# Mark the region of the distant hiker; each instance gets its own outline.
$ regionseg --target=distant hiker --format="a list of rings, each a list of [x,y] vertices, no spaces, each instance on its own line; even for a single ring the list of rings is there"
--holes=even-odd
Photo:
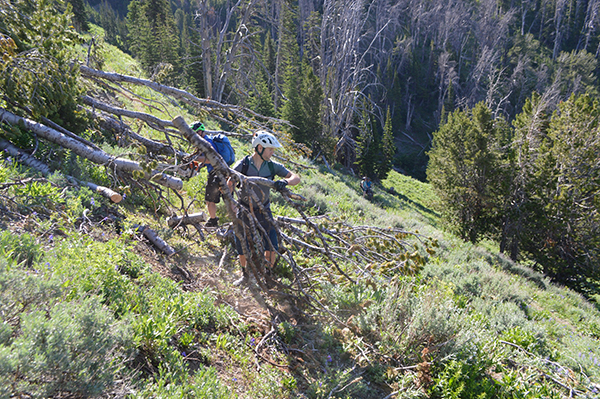
[[[366,198],[371,199],[373,196],[372,183],[371,179],[367,176],[364,176],[360,184],[360,186],[363,192],[363,197]]]
[[[216,215],[216,206],[220,201],[221,197],[220,184],[220,180],[215,172],[213,167],[205,156],[205,154],[201,154],[194,159],[199,162],[198,169],[206,165],[208,173],[207,182],[205,193],[205,197],[209,218],[204,227],[217,227],[219,219]],[[221,134],[213,136],[206,134],[206,130],[202,122],[196,122],[189,127],[199,135],[211,144],[214,149],[220,154],[229,166],[234,162],[235,156],[234,151],[227,137]]]
[[[245,157],[234,165],[233,169],[249,177],[256,176],[273,180],[276,175],[283,178],[274,182],[274,188],[279,191],[283,190],[287,185],[297,185],[300,181],[300,177],[287,169],[284,165],[270,160],[275,150],[282,146],[274,135],[264,131],[257,131],[254,136],[252,142],[254,153]],[[241,192],[241,205],[246,209],[238,209],[238,216],[244,223],[248,224],[247,214],[250,210],[268,235],[268,239],[263,236],[263,243],[265,250],[264,254],[268,264],[268,272],[274,266],[277,250],[279,249],[276,231],[270,206],[270,190],[267,186],[258,185],[253,191],[262,203],[266,213],[262,213],[257,205],[251,206],[252,202],[249,193]],[[236,248],[239,255],[240,264],[242,271],[242,277],[234,282],[236,286],[245,283],[248,278],[246,267],[247,259],[243,253],[242,244],[236,237]]]

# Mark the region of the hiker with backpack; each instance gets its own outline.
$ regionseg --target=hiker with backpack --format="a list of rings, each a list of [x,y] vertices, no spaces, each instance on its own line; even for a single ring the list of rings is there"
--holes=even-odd
[[[371,200],[373,196],[372,183],[371,179],[367,176],[364,176],[360,184],[360,186],[363,192],[363,197],[368,199]]]
[[[219,220],[216,214],[217,206],[221,199],[220,180],[213,167],[203,153],[194,159],[199,163],[198,169],[206,165],[208,173],[207,182],[205,193],[205,199],[209,216],[209,220],[205,223],[205,227],[218,227]],[[227,165],[232,165],[235,159],[235,154],[228,137],[222,134],[212,135],[207,135],[203,123],[198,121],[189,127],[200,136],[210,143],[217,153],[222,156]]]
[[[265,131],[257,131],[252,139],[253,154],[245,157],[234,165],[232,169],[246,176],[252,177],[254,176],[266,178],[273,181],[276,175],[283,178],[274,182],[274,187],[277,191],[281,191],[287,186],[300,184],[300,176],[290,171],[282,164],[271,160],[274,150],[283,147],[274,135]],[[244,209],[238,209],[238,218],[242,220],[244,224],[248,225],[248,214],[252,213],[269,237],[263,237],[263,243],[265,250],[264,254],[267,261],[267,273],[270,273],[276,259],[276,252],[279,248],[276,229],[274,225],[272,213],[270,207],[270,188],[262,185],[257,185],[252,189],[261,202],[264,209],[264,214],[258,205],[253,203],[251,194],[242,192],[240,202]],[[233,284],[237,286],[248,281],[248,277],[246,267],[247,261],[242,248],[242,244],[236,236],[236,246],[242,271],[242,277]]]

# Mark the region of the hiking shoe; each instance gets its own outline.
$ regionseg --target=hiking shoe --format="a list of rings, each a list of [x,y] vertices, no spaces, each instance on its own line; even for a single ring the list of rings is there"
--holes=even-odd
[[[218,227],[218,221],[219,221],[218,217],[214,218],[210,218],[205,224],[205,227],[209,228],[210,227]]]
[[[246,271],[245,268],[242,268],[242,274],[241,278],[238,279],[233,282],[233,286],[237,286],[236,287],[247,283],[248,281],[248,276]]]

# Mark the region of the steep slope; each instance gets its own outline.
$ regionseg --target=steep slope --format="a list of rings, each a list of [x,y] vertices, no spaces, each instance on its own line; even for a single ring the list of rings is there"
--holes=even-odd
[[[0,167],[0,296],[0,395],[143,397],[286,398],[478,397],[499,398],[597,397],[600,374],[600,313],[578,294],[550,283],[545,277],[496,253],[494,243],[474,247],[445,232],[435,207],[436,199],[428,185],[394,172],[376,188],[372,202],[361,197],[357,178],[338,169],[330,170],[284,152],[289,167],[300,172],[303,182],[294,189],[308,200],[296,208],[280,195],[273,195],[274,214],[300,220],[303,213],[326,239],[311,241],[311,231],[282,225],[282,231],[306,242],[329,242],[330,255],[316,253],[287,241],[276,279],[287,287],[265,291],[255,284],[239,287],[230,285],[240,272],[225,228],[200,233],[191,227],[170,229],[165,220],[172,210],[156,206],[159,200],[137,186],[122,187],[126,198],[117,205],[86,188],[75,187],[58,172],[46,178],[19,166],[16,159],[4,153]],[[182,201],[189,213],[203,210],[204,169],[175,194],[164,194],[171,202]],[[148,226],[177,251],[172,257],[162,253],[139,231],[139,226]],[[77,166],[93,178],[96,167],[73,157]],[[248,151],[248,143],[234,138],[238,158]],[[223,222],[230,221],[222,203],[217,210]],[[293,284],[301,273],[308,284]],[[185,113],[182,106],[166,111]],[[107,152],[124,150],[106,145]],[[285,260],[294,258],[295,269]]]

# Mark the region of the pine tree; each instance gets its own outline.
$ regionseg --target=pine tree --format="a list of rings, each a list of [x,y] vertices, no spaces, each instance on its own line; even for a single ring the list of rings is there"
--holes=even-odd
[[[379,150],[370,115],[367,110],[363,110],[362,117],[358,124],[358,128],[359,132],[356,140],[357,142],[357,152],[356,163],[358,171],[361,176],[367,176],[373,179],[377,179],[377,169],[380,153],[379,155]]]
[[[305,58],[302,64],[302,77],[300,97],[302,108],[302,119],[298,137],[300,141],[308,145],[315,152],[321,152],[327,155],[331,154],[332,150],[323,136],[323,129],[321,119],[322,114],[321,110],[321,106],[323,99],[323,92],[318,78],[315,74],[311,66]]]
[[[509,254],[510,258],[516,261],[522,256],[540,259],[539,252],[545,241],[547,232],[553,230],[549,223],[547,208],[548,199],[552,196],[552,187],[556,186],[554,168],[555,162],[550,150],[551,142],[547,136],[549,120],[549,116],[544,103],[539,95],[535,94],[526,101],[522,111],[513,122],[514,132],[512,147],[514,167],[509,190],[510,196],[505,207],[500,246],[501,252]]]
[[[248,107],[260,114],[266,116],[275,116],[274,106],[270,91],[263,73],[264,72],[260,71],[256,73],[256,80],[254,83],[254,89],[250,93],[248,100]]]
[[[130,50],[139,58],[140,62],[147,72],[154,74],[157,78],[169,81],[179,74],[180,70],[178,30],[168,0],[133,0],[129,5],[128,19],[127,24],[129,32]]]
[[[600,187],[600,167],[597,156],[600,152],[600,106],[597,100],[587,95],[573,96],[567,101],[560,104],[559,112],[554,114],[550,122],[548,134],[553,143],[551,150],[552,159],[555,163],[554,173],[556,178],[547,207],[551,221],[552,231],[548,231],[544,253],[551,262],[545,263],[547,272],[555,278],[566,283],[578,282],[580,290],[585,290],[589,278],[597,280],[600,275]]]
[[[282,28],[284,33],[280,40],[282,40],[280,53],[283,78],[283,87],[285,100],[280,111],[282,118],[290,122],[293,126],[290,130],[292,138],[296,141],[302,142],[302,133],[304,119],[303,114],[303,107],[300,96],[300,86],[302,82],[300,63],[300,53],[298,43],[296,39],[296,32],[295,15],[294,10],[291,4],[284,2],[283,13],[283,24]]]
[[[392,168],[393,164],[393,160],[396,150],[394,139],[390,109],[388,108],[386,113],[386,117],[380,149],[381,159],[377,169],[377,179],[385,179]]]
[[[478,103],[472,111],[456,111],[448,116],[448,122],[440,127],[434,134],[432,148],[429,152],[430,161],[427,168],[427,177],[438,193],[443,206],[445,218],[454,226],[461,237],[475,243],[485,235],[497,236],[500,224],[501,210],[507,198],[507,172],[505,168],[505,160],[507,156],[504,152],[510,137],[510,131],[506,123],[500,119],[493,120],[490,109],[482,103]]]
[[[104,29],[105,35],[104,37],[105,41],[120,48],[122,50],[127,50],[127,25],[123,18],[117,14],[117,13],[107,1],[102,1],[98,9],[98,24]]]
[[[88,19],[83,0],[66,0],[71,4],[73,16],[72,21],[75,28],[78,32],[86,32],[89,30]]]
[[[72,14],[59,12],[58,7],[64,7],[64,2],[60,1],[55,3],[47,2],[30,2],[0,3],[0,14],[4,16],[0,21],[0,33],[3,62],[0,63],[0,96],[9,99],[8,104],[16,104],[30,109],[35,117],[44,116],[75,132],[81,131],[84,122],[83,111],[78,110],[77,99],[84,89],[78,83],[79,72],[78,65],[72,62],[75,56],[71,45],[81,41],[81,37],[71,28]],[[16,113],[22,112],[17,108]]]

